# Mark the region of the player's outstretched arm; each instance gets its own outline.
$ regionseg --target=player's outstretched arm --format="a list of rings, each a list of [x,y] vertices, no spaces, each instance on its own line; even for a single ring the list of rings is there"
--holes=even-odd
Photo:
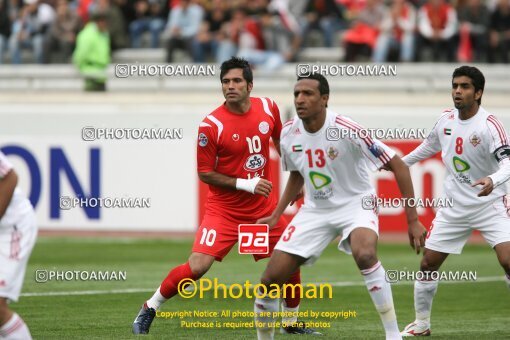
[[[241,190],[249,192],[253,194],[257,194],[265,196],[267,199],[272,189],[272,183],[268,180],[257,177],[249,179],[236,178],[224,175],[214,171],[209,172],[198,172],[199,179],[207,184],[229,189],[234,190]]]
[[[403,202],[410,202],[409,198],[414,198],[414,190],[408,166],[405,164],[399,156],[395,155],[386,165],[393,171],[402,196],[406,200]],[[416,209],[416,207],[405,204],[405,210],[407,219],[409,240],[412,248],[416,250],[418,255],[422,246],[423,248],[425,244],[425,237],[427,230],[418,219],[418,215]]]
[[[440,146],[435,143],[431,143],[431,140],[425,139],[422,143],[411,152],[402,158],[403,163],[409,167],[420,161],[431,157],[440,151]],[[390,171],[392,170],[387,163],[379,169],[382,170]]]
[[[402,158],[402,161],[409,167],[418,162],[426,159],[431,157],[441,150],[441,147],[436,129],[436,125],[434,127],[425,140],[416,148],[410,153]]]
[[[263,224],[267,224],[271,227],[274,226],[290,202],[294,200],[302,188],[304,183],[304,179],[298,171],[291,171],[290,176],[283,194],[278,203],[277,207],[273,212],[271,216],[265,217],[258,220],[257,223]]]
[[[17,175],[14,170],[10,170],[3,178],[0,178],[0,220],[5,213],[10,202],[15,189],[17,184],[18,179]]]

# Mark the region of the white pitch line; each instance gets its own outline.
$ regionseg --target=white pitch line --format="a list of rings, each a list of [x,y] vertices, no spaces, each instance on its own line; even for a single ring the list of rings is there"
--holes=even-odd
[[[29,293],[22,293],[21,296],[26,297],[56,296],[71,296],[90,295],[113,294],[145,293],[154,291],[154,289],[142,288],[133,288],[131,289],[96,290],[74,291]],[[480,277],[475,280],[477,281],[442,281],[441,284],[473,283],[488,282],[494,282],[503,281],[503,276],[490,276],[488,277]],[[365,286],[365,283],[361,281],[345,281],[341,282],[331,282],[330,285],[336,287],[348,287]],[[391,284],[398,285],[410,285],[414,284],[414,281],[399,281],[401,282]],[[325,282],[320,283],[303,283],[303,285],[310,284],[318,286],[322,284],[329,284]],[[230,285],[226,287],[232,286]]]
[[[50,296],[67,296],[90,295],[113,294],[136,293],[148,292],[152,292],[155,290],[153,289],[132,288],[134,289],[124,289],[102,290],[95,290],[77,291],[51,292],[29,293],[22,293],[21,296],[26,297]]]

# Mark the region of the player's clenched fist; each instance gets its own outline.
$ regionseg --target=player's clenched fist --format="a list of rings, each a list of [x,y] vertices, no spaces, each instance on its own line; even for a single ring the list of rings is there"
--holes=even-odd
[[[257,194],[262,195],[267,198],[271,192],[272,188],[272,183],[269,181],[264,179],[260,179],[255,188],[255,189],[254,193]]]
[[[257,177],[250,179],[242,179],[238,178],[236,182],[236,189],[249,192],[253,194],[258,194],[263,196],[267,198],[271,192],[272,188],[272,183],[265,179]]]

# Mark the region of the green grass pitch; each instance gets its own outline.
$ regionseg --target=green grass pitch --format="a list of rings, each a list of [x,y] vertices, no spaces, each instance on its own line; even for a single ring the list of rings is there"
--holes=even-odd
[[[11,305],[27,322],[35,339],[129,339],[134,337],[131,333],[131,325],[141,305],[151,294],[172,267],[185,262],[191,248],[191,240],[82,239],[74,238],[40,238],[30,260],[20,301]],[[442,270],[476,270],[479,282],[440,284],[433,307],[432,322],[432,335],[434,339],[510,339],[510,293],[503,280],[503,273],[492,250],[486,245],[468,245],[461,256],[450,256]],[[330,323],[331,327],[322,329],[325,339],[384,339],[383,328],[352,258],[339,252],[332,243],[314,266],[302,268],[303,283],[312,282],[335,283],[332,299],[306,299],[301,302],[300,311],[356,311],[358,317],[338,320],[318,319]],[[147,338],[162,339],[255,339],[254,329],[202,329],[181,327],[179,319],[156,318]],[[206,278],[216,278],[223,284],[251,282],[257,283],[267,261],[255,263],[249,255],[238,255],[235,248],[222,263],[215,263]],[[253,301],[249,299],[214,299],[210,292],[202,299],[176,297],[163,305],[161,311],[253,311]],[[106,282],[86,281],[52,281],[40,284],[35,281],[35,270],[127,271],[127,280]],[[381,244],[379,248],[379,257],[386,269],[416,270],[421,256],[415,256],[407,245]],[[400,328],[414,320],[412,284],[393,285],[393,294]],[[252,318],[209,318],[191,317],[185,321],[211,321],[220,323],[238,321],[249,322]],[[290,338],[277,333],[276,339]]]

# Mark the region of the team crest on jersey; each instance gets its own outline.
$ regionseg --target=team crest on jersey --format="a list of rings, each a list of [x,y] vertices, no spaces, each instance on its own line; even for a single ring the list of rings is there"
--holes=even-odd
[[[333,160],[337,157],[339,153],[337,149],[332,146],[329,146],[327,150],[327,154],[330,159]]]
[[[235,141],[238,141],[240,137],[239,138],[239,134],[236,133],[232,135],[232,139]]]
[[[265,157],[261,154],[253,154],[248,157],[245,163],[244,168],[245,170],[250,171],[256,171],[264,167],[266,163],[266,161]]]
[[[201,147],[205,147],[208,143],[208,139],[206,135],[204,133],[200,133],[198,138],[199,142],[199,144]]]
[[[477,133],[473,133],[470,137],[469,139],[471,144],[475,147],[481,143],[481,139],[475,134]]]
[[[266,121],[262,121],[261,123],[260,121],[259,127],[259,131],[263,134],[267,134],[269,130],[269,125]]]

